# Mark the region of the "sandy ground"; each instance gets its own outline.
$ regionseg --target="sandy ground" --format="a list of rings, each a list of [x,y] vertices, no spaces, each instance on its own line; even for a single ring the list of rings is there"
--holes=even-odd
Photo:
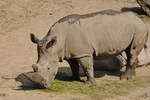
[[[14,77],[15,78],[20,74],[24,72],[27,72],[32,70],[31,65],[36,62],[37,57],[36,50],[36,45],[32,44],[29,37],[29,33],[34,33],[40,38],[44,36],[48,30],[51,25],[60,18],[66,15],[74,13],[83,14],[85,13],[97,11],[105,9],[114,9],[119,10],[123,8],[139,7],[137,3],[133,2],[135,0],[60,0],[62,1],[56,0],[52,2],[47,2],[49,3],[45,5],[39,11],[39,15],[26,22],[20,27],[12,31],[8,31],[7,27],[3,28],[1,28],[0,33],[0,87],[0,100],[49,100],[47,99],[54,100],[90,100],[94,99],[87,96],[81,95],[77,96],[72,94],[62,94],[46,93],[35,90],[19,90],[18,86],[19,87],[22,83],[15,81]],[[149,87],[141,88],[132,92],[127,96],[120,96],[115,98],[110,100],[150,100],[149,95],[150,97],[150,85]],[[150,76],[149,72],[150,68],[148,67],[138,68],[137,71],[138,75],[149,76]],[[68,64],[64,62],[64,63],[60,64],[60,66],[68,66]],[[19,9],[17,7],[12,7],[11,10]],[[30,0],[24,0],[26,1],[22,1],[22,3],[27,2]],[[22,13],[22,10],[18,10],[18,13]],[[19,2],[21,5],[21,0]],[[6,79],[3,78],[8,78]],[[147,97],[144,96],[146,95]]]

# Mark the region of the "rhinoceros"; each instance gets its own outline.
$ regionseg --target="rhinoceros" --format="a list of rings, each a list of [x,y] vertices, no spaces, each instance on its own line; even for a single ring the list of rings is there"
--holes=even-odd
[[[130,79],[136,74],[135,69],[137,62],[137,58],[139,54],[144,47],[147,41],[148,37],[148,28],[144,23],[138,16],[131,12],[121,12],[108,9],[110,10],[105,10],[97,12],[82,15],[76,14],[69,15],[64,17],[60,19],[55,23],[51,26],[47,34],[40,41],[34,34],[30,34],[32,42],[37,44],[38,58],[37,63],[32,65],[34,72],[32,73],[24,73],[25,77],[26,77],[32,81],[37,84],[42,88],[48,88],[53,81],[57,73],[58,67],[58,63],[65,60],[70,64],[73,74],[72,75],[72,79],[76,80],[80,80],[79,71],[79,66],[82,67],[87,77],[87,79],[85,83],[90,84],[94,84],[96,83],[93,72],[93,59],[104,59],[111,56],[115,56],[125,52],[127,56],[127,62],[126,69],[125,73],[120,76],[121,79]]]

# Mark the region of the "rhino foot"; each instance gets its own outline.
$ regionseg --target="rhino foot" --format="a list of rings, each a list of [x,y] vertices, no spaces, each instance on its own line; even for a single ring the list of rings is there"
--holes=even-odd
[[[49,84],[47,82],[39,73],[36,72],[32,73],[34,72],[30,73],[32,72],[28,73],[23,73],[24,76],[28,79],[34,83],[38,85],[39,88],[48,88],[49,86]]]
[[[85,84],[90,85],[95,85],[96,83],[95,79],[90,79],[86,81],[85,80]]]
[[[136,76],[136,73],[134,69],[131,73],[132,76]]]
[[[120,77],[120,80],[128,80],[132,79],[132,75],[128,75],[124,73],[124,75],[123,73]]]

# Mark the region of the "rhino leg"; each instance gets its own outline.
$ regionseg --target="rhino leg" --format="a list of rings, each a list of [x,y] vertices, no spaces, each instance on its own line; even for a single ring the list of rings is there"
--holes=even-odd
[[[127,63],[127,65],[125,73],[121,75],[121,79],[128,79],[126,80],[131,79],[133,78],[131,77],[136,75],[135,69],[137,64],[137,58],[130,58],[132,59],[128,62],[130,63]]]
[[[79,73],[79,65],[77,61],[72,59],[68,60],[68,62],[70,66],[72,71],[72,75],[71,80],[80,80]]]
[[[120,78],[123,79],[128,79],[126,80],[131,79],[133,78],[131,77],[136,75],[136,74],[135,70],[138,63],[138,58],[137,53],[138,55],[138,51],[140,51],[140,49],[136,50],[137,49],[130,49],[130,48],[126,50],[127,58],[127,63],[126,70],[124,74],[122,74]]]
[[[80,65],[82,66],[85,73],[87,77],[87,79],[86,83],[89,84],[96,84],[96,82],[94,78],[94,74],[93,65],[93,57],[92,56],[90,57],[85,57],[78,59]]]

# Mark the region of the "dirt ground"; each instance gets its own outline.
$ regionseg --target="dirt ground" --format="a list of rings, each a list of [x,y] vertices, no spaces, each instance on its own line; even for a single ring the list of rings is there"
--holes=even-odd
[[[0,6],[0,12],[6,12],[7,16],[3,15],[4,16],[0,15],[0,100],[49,100],[99,100],[101,99],[91,98],[85,95],[83,95],[65,94],[47,93],[36,90],[30,90],[18,89],[22,84],[14,79],[23,72],[32,71],[31,65],[36,62],[37,58],[36,47],[30,40],[29,33],[35,33],[38,37],[42,38],[47,32],[50,26],[56,21],[60,18],[66,15],[74,13],[83,14],[96,11],[107,9],[111,9],[120,10],[123,8],[132,8],[139,7],[135,0],[40,0],[11,0],[11,2],[8,0],[5,2],[0,1],[1,5]],[[119,96],[109,100],[150,100],[150,84],[148,87],[140,88],[130,92],[127,96]],[[142,76],[150,76],[149,71],[150,67],[143,67],[137,69],[137,75]],[[69,65],[65,62],[64,62],[60,64],[60,67]],[[146,24],[150,27],[149,23]]]

